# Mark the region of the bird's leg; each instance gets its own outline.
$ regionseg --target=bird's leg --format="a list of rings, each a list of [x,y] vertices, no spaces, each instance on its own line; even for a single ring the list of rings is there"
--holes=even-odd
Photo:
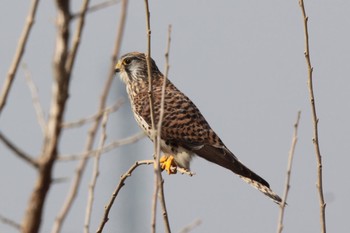
[[[177,165],[176,164],[173,156],[171,155],[163,155],[160,159],[160,166],[162,170],[166,170],[169,175],[172,174],[176,174],[177,172],[177,168],[176,170]]]

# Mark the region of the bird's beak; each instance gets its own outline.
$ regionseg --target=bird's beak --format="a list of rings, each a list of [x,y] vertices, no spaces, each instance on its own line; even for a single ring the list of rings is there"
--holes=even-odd
[[[121,66],[121,61],[119,60],[115,67],[115,72],[118,73],[120,72]]]

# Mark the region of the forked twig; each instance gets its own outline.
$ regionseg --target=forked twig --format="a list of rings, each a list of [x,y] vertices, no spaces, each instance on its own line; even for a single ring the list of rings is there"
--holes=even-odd
[[[295,149],[297,141],[298,128],[300,119],[301,112],[299,111],[297,115],[297,117],[296,121],[294,125],[294,130],[291,147],[289,152],[288,161],[287,172],[285,184],[285,188],[283,197],[282,202],[280,205],[280,210],[279,221],[277,231],[279,233],[281,233],[283,229],[283,220],[285,207],[288,194],[290,187],[290,179],[291,175],[292,165],[294,154]]]
[[[320,212],[320,221],[322,233],[326,233],[326,221],[325,210],[326,204],[324,199],[323,188],[322,162],[322,158],[320,150],[319,142],[318,129],[318,124],[319,120],[317,116],[315,99],[314,95],[313,86],[313,68],[311,64],[309,45],[308,24],[308,18],[305,9],[303,0],[299,0],[299,4],[301,9],[303,19],[305,42],[305,51],[304,53],[308,69],[308,85],[309,95],[311,107],[313,128],[313,139],[312,139],[314,146],[317,162],[317,187],[319,196]]]

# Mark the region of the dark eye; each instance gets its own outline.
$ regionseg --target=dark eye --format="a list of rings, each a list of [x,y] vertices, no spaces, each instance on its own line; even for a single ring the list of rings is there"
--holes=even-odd
[[[127,58],[126,59],[125,58],[123,62],[125,65],[129,65],[131,63],[131,59]]]

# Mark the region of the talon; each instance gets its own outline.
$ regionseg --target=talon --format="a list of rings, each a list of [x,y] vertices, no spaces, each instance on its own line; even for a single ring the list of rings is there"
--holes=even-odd
[[[163,155],[160,159],[160,166],[162,170],[166,170],[169,175],[172,174],[176,174],[177,172],[177,166],[175,162],[174,157],[171,155]]]

